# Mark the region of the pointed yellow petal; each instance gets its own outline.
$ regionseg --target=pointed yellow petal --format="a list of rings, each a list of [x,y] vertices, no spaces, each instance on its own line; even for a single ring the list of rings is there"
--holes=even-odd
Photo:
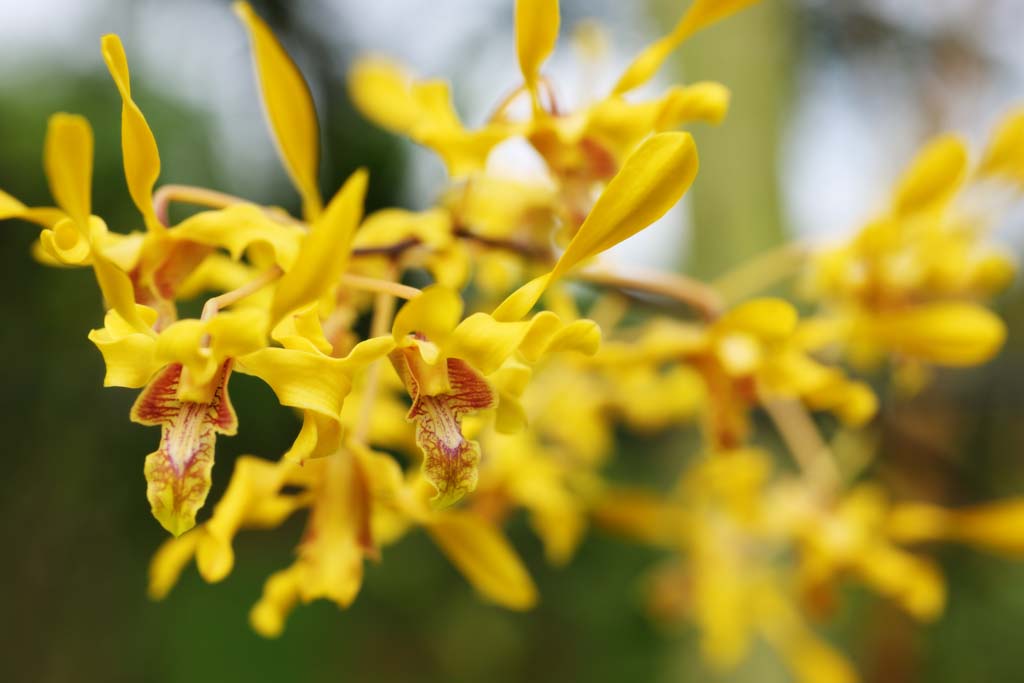
[[[162,600],[170,591],[176,583],[182,571],[195,554],[196,545],[201,533],[201,529],[193,533],[167,539],[160,547],[151,559],[149,567],[149,573],[148,596],[154,600]]]
[[[52,194],[58,204],[71,218],[87,238],[89,231],[89,217],[91,213],[91,189],[94,143],[92,130],[85,118],[78,115],[59,113],[50,117],[44,148],[44,165]]]
[[[139,332],[152,336],[156,336],[150,324],[140,316],[135,299],[133,283],[127,274],[104,256],[94,240],[91,244],[93,267],[95,275],[105,301],[109,307],[117,311],[121,318]]]
[[[284,315],[317,300],[335,285],[347,266],[353,236],[361,218],[369,174],[363,169],[359,169],[349,178],[331,201],[324,212],[314,221],[300,248],[294,263],[280,280],[275,291],[271,312],[272,323],[276,324]]]
[[[671,53],[684,41],[695,33],[712,24],[751,5],[759,0],[694,0],[671,33],[652,44],[639,54],[622,75],[613,90],[613,94],[622,94],[639,86],[648,81],[658,70]]]
[[[21,217],[27,207],[19,201],[7,193],[0,190],[0,220],[5,220],[11,218]]]
[[[529,573],[514,549],[499,529],[479,518],[467,513],[449,512],[439,516],[426,527],[434,540],[449,559],[483,597],[510,609],[523,610],[531,608],[537,602],[537,591]]]
[[[959,137],[952,135],[943,135],[929,142],[917,155],[902,176],[893,201],[893,207],[896,214],[905,215],[933,208],[941,207],[958,189],[966,176],[968,157],[966,145]]]
[[[542,111],[537,91],[537,83],[540,67],[554,50],[558,35],[560,21],[558,0],[517,0],[515,12],[515,29],[518,60],[525,84],[531,96],[535,112]]]
[[[315,219],[321,211],[322,202],[318,187],[319,155],[319,132],[315,109],[310,91],[300,72],[268,27],[246,2],[235,2],[234,9],[245,25],[251,38],[257,72],[264,103],[283,163],[303,201],[303,211],[308,221]]]
[[[160,174],[160,158],[155,138],[143,114],[132,98],[128,63],[122,43],[117,35],[110,34],[103,37],[101,44],[103,57],[122,99],[122,150],[126,180],[133,201],[143,217],[148,230],[158,231],[164,228],[156,216],[152,200],[153,188]]]
[[[665,214],[682,196],[689,187],[697,173],[698,159],[695,145],[689,133],[669,132],[656,135],[648,139],[630,155],[599,197],[591,211],[551,272],[526,284],[502,303],[492,314],[498,320],[509,321],[521,319],[536,302],[550,283],[587,259],[619,243],[643,229]]]
[[[1024,189],[1024,108],[1018,108],[1007,115],[997,127],[989,143],[978,171],[982,175],[999,176],[1015,182]]]

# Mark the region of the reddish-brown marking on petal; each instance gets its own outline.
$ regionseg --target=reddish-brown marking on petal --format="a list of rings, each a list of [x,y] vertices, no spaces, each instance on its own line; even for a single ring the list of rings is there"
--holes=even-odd
[[[222,367],[217,378],[217,387],[209,403],[182,402],[176,397],[182,369],[181,364],[172,364],[163,369],[140,394],[131,412],[131,420],[142,424],[162,426],[159,450],[147,456],[144,469],[148,484],[147,493],[154,515],[168,531],[177,535],[194,526],[196,513],[202,506],[210,489],[216,433],[231,435],[237,432],[237,418],[226,390],[231,368],[230,359]]]
[[[451,389],[447,392],[432,396],[420,395],[414,369],[403,351],[392,352],[391,358],[414,400],[406,419],[416,423],[416,440],[424,454],[423,473],[438,491],[435,501],[440,507],[450,505],[475,488],[477,481],[477,465],[480,455],[479,444],[463,437],[461,421],[463,416],[469,413],[494,407],[497,400],[496,394],[483,377],[460,359],[447,359],[446,368]]]

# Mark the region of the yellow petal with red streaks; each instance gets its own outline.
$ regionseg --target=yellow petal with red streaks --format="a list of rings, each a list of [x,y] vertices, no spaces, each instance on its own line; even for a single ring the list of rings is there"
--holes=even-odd
[[[227,392],[227,382],[230,375],[230,362],[222,368],[218,388],[209,403],[182,402],[177,396],[182,366],[175,364],[167,367],[151,381],[139,396],[132,408],[131,419],[137,423],[161,426],[160,448],[146,458],[144,471],[148,485],[147,494],[154,517],[173,535],[178,536],[195,526],[195,514],[204,503],[212,483],[211,473],[214,462],[214,448],[217,434],[233,435],[237,430],[237,419]]]
[[[431,501],[437,507],[447,507],[477,487],[477,465],[480,456],[479,445],[462,434],[462,418],[467,414],[494,407],[497,402],[497,395],[487,382],[464,361],[454,358],[447,359],[445,368],[449,388],[443,393],[428,395],[420,390],[422,379],[419,375],[419,365],[410,362],[410,355],[414,360],[419,354],[418,348],[413,347],[395,350],[389,357],[414,401],[406,418],[416,424],[416,440],[424,456],[422,472],[438,493]]]
[[[249,32],[259,82],[264,104],[283,163],[302,199],[304,216],[310,221],[316,219],[323,207],[318,184],[319,158],[319,131],[315,108],[310,90],[297,67],[266,25],[246,2],[236,2],[233,7]]]
[[[153,231],[163,230],[163,226],[156,216],[152,200],[153,188],[160,174],[160,161],[158,148],[152,132],[142,112],[132,98],[128,64],[123,46],[118,36],[111,34],[102,37],[101,46],[104,60],[122,99],[122,151],[125,174],[130,196],[143,217],[148,230]]]

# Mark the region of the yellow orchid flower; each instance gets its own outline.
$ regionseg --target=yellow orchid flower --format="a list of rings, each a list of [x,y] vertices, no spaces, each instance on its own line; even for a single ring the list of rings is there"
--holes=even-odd
[[[387,130],[405,135],[439,153],[445,161],[452,177],[458,179],[483,169],[491,150],[501,141],[523,135],[544,158],[553,174],[562,180],[568,194],[580,193],[577,186],[611,178],[625,159],[648,135],[672,129],[687,121],[719,122],[728,107],[729,92],[717,83],[702,83],[672,89],[656,101],[634,103],[623,99],[622,94],[649,79],[669,54],[690,35],[756,1],[752,0],[695,0],[672,34],[652,45],[632,64],[608,98],[574,112],[560,112],[549,90],[548,111],[540,97],[541,67],[554,50],[561,20],[557,0],[518,0],[515,25],[517,55],[525,91],[530,97],[533,112],[529,121],[521,123],[506,120],[503,113],[512,98],[507,99],[489,123],[474,131],[466,131],[451,107],[447,86],[437,81],[413,82],[397,65],[375,58],[359,62],[350,72],[350,93],[364,115]],[[574,207],[574,214],[586,215],[586,208]]]
[[[405,305],[396,316],[393,331],[396,348],[390,355],[391,362],[413,400],[407,419],[416,423],[416,439],[424,453],[423,472],[439,493],[434,503],[441,507],[451,505],[476,487],[479,446],[462,435],[461,418],[467,414],[499,407],[499,396],[485,378],[496,372],[514,354],[533,362],[548,351],[575,350],[594,353],[600,334],[593,323],[583,320],[564,325],[552,312],[540,313],[528,322],[501,322],[486,314],[477,313],[461,321],[462,301],[453,291],[434,285]]]
[[[891,355],[900,363],[927,363],[955,366],[977,365],[991,358],[1002,346],[1006,332],[1004,323],[980,302],[1010,282],[1014,268],[1007,256],[983,242],[984,226],[958,206],[958,200],[978,178],[1001,174],[1013,165],[1013,114],[992,142],[985,159],[973,175],[970,170],[967,147],[959,137],[944,134],[926,144],[898,181],[888,213],[864,226],[850,241],[817,255],[810,286],[829,308],[823,317],[830,320],[834,344],[842,345],[856,364],[870,366]]]

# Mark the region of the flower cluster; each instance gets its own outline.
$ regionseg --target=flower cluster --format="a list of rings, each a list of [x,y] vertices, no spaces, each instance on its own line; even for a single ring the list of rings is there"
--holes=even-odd
[[[961,139],[947,135],[929,144],[901,179],[889,209],[840,247],[808,254],[804,289],[817,305],[805,318],[785,299],[757,297],[730,303],[714,288],[683,276],[613,267],[600,254],[655,222],[680,200],[699,171],[696,145],[682,124],[722,120],[730,92],[717,82],[676,85],[650,101],[632,95],[685,39],[755,0],[694,0],[672,31],[636,57],[606,96],[568,111],[541,68],[554,50],[560,27],[557,0],[516,1],[516,49],[522,80],[479,129],[462,124],[443,81],[420,81],[387,59],[361,59],[350,72],[350,95],[366,118],[439,154],[451,179],[436,205],[417,211],[392,208],[362,215],[369,174],[359,169],[326,202],[318,189],[319,135],[314,103],[300,72],[263,21],[243,1],[234,6],[251,40],[260,92],[281,160],[302,202],[301,216],[203,188],[158,184],[161,163],[156,140],[132,94],[127,59],[117,36],[103,37],[102,54],[123,102],[121,124],[125,177],[143,229],[114,232],[90,209],[93,133],[82,116],[55,114],[47,132],[43,161],[56,207],[29,207],[0,191],[0,218],[20,218],[43,228],[33,252],[44,264],[92,268],[108,310],[102,326],[88,334],[106,361],[105,385],[140,389],[130,418],[160,428],[159,441],[143,465],[153,517],[172,535],[152,559],[150,593],[161,599],[193,559],[207,582],[221,581],[234,567],[233,539],[242,529],[270,529],[302,510],[307,524],[292,564],[270,576],[249,617],[258,633],[277,636],[294,606],[323,597],[347,607],[361,587],[365,560],[420,526],[484,598],[516,610],[534,605],[537,588],[502,529],[510,513],[525,509],[551,563],[567,563],[591,523],[674,551],[651,579],[650,604],[657,617],[686,616],[700,626],[707,660],[718,668],[737,665],[757,636],[776,648],[801,680],[853,681],[852,669],[806,619],[843,578],[855,577],[919,618],[935,618],[943,605],[942,573],[910,546],[944,538],[1018,553],[1024,538],[1012,528],[1024,508],[1017,500],[963,511],[891,499],[880,486],[834,458],[811,413],[831,413],[843,430],[866,429],[880,406],[872,387],[839,363],[861,372],[887,363],[920,388],[931,365],[968,366],[990,359],[1004,342],[1004,326],[983,302],[1012,279],[1012,263],[984,241],[992,217],[967,195],[985,185],[1024,191],[1024,112],[1008,117],[973,170]],[[291,448],[277,460],[242,455],[213,513],[196,522],[211,489],[217,435],[232,436],[246,420],[233,409],[228,388],[233,372],[256,376],[302,419]],[[614,485],[602,473],[615,450],[615,424],[645,434],[692,422],[703,437],[702,453],[686,460],[671,490],[659,493]],[[543,177],[513,180],[494,165],[492,150],[508,140],[525,141],[545,164]],[[799,466],[795,475],[770,454],[752,417],[766,413]],[[692,316],[632,312],[627,295],[688,305]],[[168,219],[173,201],[204,208],[176,224]],[[179,317],[179,303],[205,298],[200,318]],[[428,273],[432,283],[421,290],[405,283],[411,271]],[[577,284],[591,288],[584,319]]]

